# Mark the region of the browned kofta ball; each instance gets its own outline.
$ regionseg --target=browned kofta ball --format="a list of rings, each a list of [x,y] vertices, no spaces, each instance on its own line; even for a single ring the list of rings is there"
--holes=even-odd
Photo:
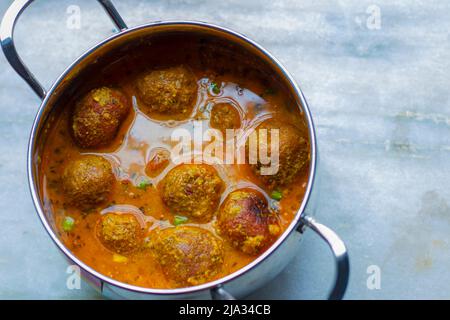
[[[117,213],[108,213],[101,216],[97,223],[97,236],[104,246],[110,250],[117,253],[122,254],[130,253],[140,248],[142,244],[143,234],[142,228],[139,222],[135,216],[131,214]]]
[[[109,198],[115,179],[111,165],[107,160],[100,156],[94,155],[84,155],[69,162],[65,168],[62,177],[62,186],[65,194],[72,205],[82,208],[92,207],[105,201]]]
[[[223,248],[222,241],[214,236],[211,232],[201,228],[190,226],[178,226],[164,229],[160,231],[156,231],[150,242],[150,247],[156,259],[162,267],[163,271],[167,278],[175,281],[178,286],[190,286],[204,283],[212,279],[219,271],[223,263]]]
[[[255,255],[261,252],[275,241],[280,232],[280,228],[277,215],[269,210],[266,201],[260,193],[254,190],[248,189],[241,189],[232,192],[228,195],[221,207],[218,216],[217,225],[220,234],[224,236],[236,248],[247,254]]]
[[[205,222],[209,221],[212,217],[218,206],[221,194],[224,188],[224,184],[214,167],[204,164],[182,164],[170,170],[161,182],[160,188],[162,199],[172,212],[172,213],[190,217]]]
[[[217,129],[221,131],[225,139],[226,129],[238,129],[241,125],[241,121],[240,116],[238,111],[235,107],[230,104],[226,103],[218,103],[213,106],[211,110],[210,117],[210,126],[215,129]]]
[[[267,141],[258,141],[258,149],[267,150],[269,157],[271,153],[271,129],[279,129],[279,162],[278,171],[274,174],[263,175],[261,169],[263,167],[268,167],[269,165],[261,163],[259,157],[256,164],[250,164],[252,170],[269,188],[273,188],[285,186],[292,182],[293,178],[303,170],[306,169],[310,157],[309,144],[303,133],[296,127],[289,123],[284,123],[273,119],[269,119],[258,126],[256,132],[260,129],[267,129]]]
[[[92,90],[81,99],[76,105],[72,117],[72,131],[75,142],[82,148],[93,148],[108,145],[115,137],[122,122],[126,116],[130,108],[128,101],[122,92],[118,90],[104,87]]]
[[[155,70],[145,73],[139,77],[136,82],[137,94],[139,101],[143,103],[139,106],[144,113],[158,112],[164,114],[170,114],[187,115],[191,112],[197,97],[197,90],[198,88],[195,76],[191,70],[183,66],[178,66],[160,70]]]

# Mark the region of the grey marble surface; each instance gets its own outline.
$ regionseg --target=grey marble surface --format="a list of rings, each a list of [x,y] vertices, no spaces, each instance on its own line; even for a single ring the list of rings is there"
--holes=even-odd
[[[450,298],[450,37],[450,3],[446,1],[373,1],[342,0],[210,1],[196,0],[116,1],[117,7],[130,27],[153,20],[186,19],[208,21],[237,30],[253,38],[277,56],[294,75],[308,99],[316,124],[324,177],[320,211],[316,217],[337,231],[347,243],[351,256],[351,277],[346,299]],[[40,101],[0,55],[0,298],[75,299],[100,297],[84,282],[79,290],[67,290],[66,263],[38,220],[29,195],[25,165],[28,134]],[[47,87],[80,53],[113,32],[111,23],[94,1],[37,0],[20,19],[16,34],[18,50],[30,68]],[[307,232],[302,251],[279,277],[249,297],[257,298],[298,299],[325,298],[334,270],[328,249],[314,234]],[[66,28],[69,4],[81,7],[81,28],[73,30]],[[367,267],[377,265],[381,271],[381,289],[372,291],[367,286]],[[373,5],[380,9],[380,29],[374,28]],[[11,0],[1,0],[0,15],[5,11]]]

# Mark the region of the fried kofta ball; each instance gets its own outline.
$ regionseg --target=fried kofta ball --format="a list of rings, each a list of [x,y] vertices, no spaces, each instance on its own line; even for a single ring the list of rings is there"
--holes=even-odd
[[[65,194],[71,204],[81,208],[85,208],[92,207],[107,200],[112,190],[115,179],[111,165],[107,160],[100,156],[94,155],[84,155],[68,163],[64,170],[62,177],[62,186]]]
[[[248,189],[243,189],[234,191],[228,195],[221,207],[218,216],[217,225],[220,234],[224,236],[236,248],[249,255],[255,255],[261,252],[275,241],[280,232],[280,229],[277,215],[269,210],[266,201],[260,193],[254,190]]]
[[[164,229],[160,231],[155,231],[155,235],[150,239],[150,247],[156,259],[160,264],[166,277],[175,281],[178,286],[190,286],[204,283],[212,279],[220,269],[223,263],[223,248],[222,241],[214,236],[211,232],[197,227],[187,226],[178,226]]]
[[[126,97],[118,90],[105,87],[93,89],[76,104],[72,117],[72,132],[76,144],[83,148],[93,148],[108,145],[115,137],[122,122],[130,109]]]
[[[224,184],[217,172],[212,166],[204,164],[183,164],[171,169],[161,182],[161,195],[164,202],[174,214],[178,214],[196,219],[205,222],[209,221],[216,210],[218,206],[221,194],[223,190]]]
[[[212,128],[220,130],[224,136],[226,133],[226,129],[238,129],[241,125],[241,121],[239,113],[235,107],[227,103],[218,103],[213,106],[211,110],[210,117],[210,125]]]
[[[299,173],[306,168],[310,158],[309,145],[308,141],[300,130],[292,124],[282,122],[273,119],[269,119],[257,127],[256,133],[261,129],[267,129],[267,141],[258,141],[258,146],[259,150],[267,150],[267,155],[270,156],[271,144],[271,130],[278,129],[279,135],[279,156],[278,160],[279,162],[278,171],[274,174],[263,174],[261,169],[270,165],[263,165],[258,157],[256,164],[250,164],[253,172],[271,189],[288,185],[295,177]]]
[[[114,252],[121,254],[127,254],[139,249],[142,243],[142,228],[139,222],[135,216],[131,214],[126,214],[108,213],[103,215],[102,215],[97,223],[97,237],[105,247]]]
[[[191,112],[197,96],[197,90],[198,88],[195,77],[191,70],[183,66],[179,66],[161,70],[155,70],[144,74],[139,77],[136,82],[137,94],[138,99],[143,103],[140,107],[143,112],[148,114],[154,112],[165,114],[176,114],[187,115]]]

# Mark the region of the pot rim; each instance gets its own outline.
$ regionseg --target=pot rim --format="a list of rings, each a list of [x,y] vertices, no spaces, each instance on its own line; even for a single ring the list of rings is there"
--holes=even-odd
[[[231,281],[245,274],[256,267],[270,256],[288,237],[300,224],[300,220],[305,214],[305,209],[310,198],[315,177],[317,157],[316,139],[314,125],[308,104],[301,90],[292,76],[282,64],[270,53],[257,43],[244,35],[228,28],[205,22],[186,20],[168,20],[164,21],[157,21],[140,25],[122,30],[106,38],[87,50],[68,66],[64,71],[54,82],[42,101],[33,123],[29,139],[27,157],[27,168],[28,182],[34,206],[43,225],[52,240],[63,253],[68,258],[84,271],[105,283],[133,292],[166,296],[193,293],[216,288]],[[127,284],[111,278],[95,270],[76,257],[63,243],[55,233],[46,218],[36,185],[35,176],[33,172],[33,160],[37,140],[39,124],[43,121],[42,117],[50,98],[68,74],[86,58],[99,49],[113,40],[137,31],[159,26],[175,26],[186,27],[190,26],[223,32],[246,43],[258,51],[280,69],[281,73],[289,83],[291,91],[300,102],[302,110],[307,120],[308,130],[310,137],[311,162],[309,172],[309,178],[302,202],[293,220],[280,237],[267,250],[246,266],[226,276],[210,282],[190,287],[170,289],[154,289]]]

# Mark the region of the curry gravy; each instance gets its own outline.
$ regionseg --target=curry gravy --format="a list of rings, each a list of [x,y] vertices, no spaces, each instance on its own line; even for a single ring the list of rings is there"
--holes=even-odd
[[[146,238],[151,237],[152,229],[173,226],[175,216],[162,202],[158,189],[158,182],[176,165],[169,160],[158,170],[149,172],[157,150],[170,149],[175,145],[169,138],[175,128],[184,128],[193,133],[195,123],[201,123],[204,131],[209,128],[209,114],[213,105],[217,103],[229,103],[238,109],[241,119],[241,128],[245,130],[254,127],[266,119],[273,117],[294,124],[307,135],[306,127],[300,110],[278,84],[261,73],[253,65],[254,61],[241,61],[213,48],[205,39],[180,39],[153,41],[134,53],[122,56],[105,66],[79,87],[78,94],[63,101],[64,105],[51,123],[40,156],[39,170],[40,188],[45,211],[53,216],[55,228],[65,245],[82,261],[102,274],[125,283],[150,288],[175,288],[176,284],[165,277],[158,263],[146,248],[122,257],[106,249],[96,237],[96,224],[101,214],[111,211],[135,214],[146,229]],[[93,150],[79,148],[73,141],[70,130],[70,119],[74,105],[81,95],[93,88],[105,85],[122,90],[132,105],[131,111],[123,123],[114,141],[106,147]],[[134,83],[137,75],[143,70],[183,64],[190,68],[196,76],[198,87],[197,101],[189,118],[184,119],[158,114],[146,115],[140,111]],[[62,191],[61,178],[65,164],[81,154],[97,154],[103,156],[111,163],[117,181],[109,201],[87,211],[81,210],[68,204]],[[221,201],[233,190],[244,187],[254,188],[262,192],[273,210],[278,210],[281,229],[286,230],[299,208],[304,195],[308,177],[306,173],[296,177],[293,183],[281,189],[283,196],[280,202],[270,199],[270,191],[256,178],[247,165],[230,164],[226,165],[214,165],[226,185]],[[241,253],[224,240],[224,265],[214,279],[228,275],[247,265],[257,257]],[[192,225],[207,229],[220,238],[214,228],[215,218],[211,222],[198,224],[188,220],[186,225]],[[68,215],[76,221],[73,230],[66,232],[62,227],[63,221]],[[212,92],[211,83],[219,84],[220,92]]]

